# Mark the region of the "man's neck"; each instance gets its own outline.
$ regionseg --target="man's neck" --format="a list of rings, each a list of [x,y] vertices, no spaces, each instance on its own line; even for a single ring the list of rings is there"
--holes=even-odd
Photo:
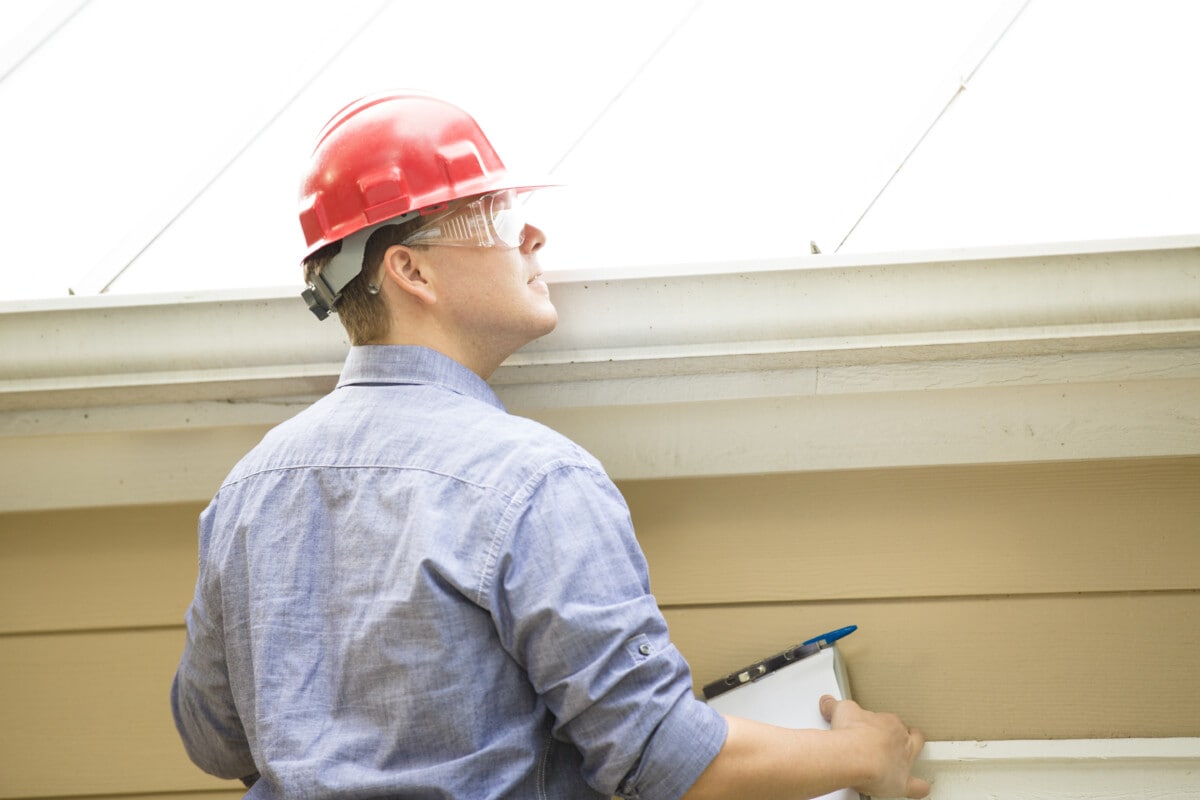
[[[511,353],[498,354],[486,352],[486,348],[476,348],[466,347],[446,337],[418,336],[411,333],[393,331],[381,340],[373,341],[368,344],[380,345],[420,346],[433,350],[463,365],[486,381]]]

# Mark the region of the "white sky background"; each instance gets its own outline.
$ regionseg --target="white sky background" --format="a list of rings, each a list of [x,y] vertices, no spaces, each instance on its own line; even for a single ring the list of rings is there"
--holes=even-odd
[[[827,253],[902,251],[1200,233],[1200,46],[1200,4],[1189,0],[848,0],[618,0],[588,5],[548,0],[428,2],[281,0],[0,0],[0,213],[9,257],[0,266],[0,301],[93,292],[117,275],[112,294],[300,284],[296,189],[317,131],[335,110],[358,94],[407,85],[445,95],[475,114],[510,167],[553,172],[569,188],[540,193],[530,206],[550,237],[542,262],[552,270],[809,258],[810,240]]]

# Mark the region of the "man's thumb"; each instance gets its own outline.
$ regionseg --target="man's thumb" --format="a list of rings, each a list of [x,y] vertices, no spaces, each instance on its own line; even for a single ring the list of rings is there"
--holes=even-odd
[[[822,715],[827,722],[831,722],[833,713],[838,701],[832,695],[823,695],[819,701],[819,708]]]

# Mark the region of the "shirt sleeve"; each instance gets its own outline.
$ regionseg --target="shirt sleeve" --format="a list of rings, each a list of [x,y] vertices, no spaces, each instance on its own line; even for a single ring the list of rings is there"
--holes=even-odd
[[[555,717],[554,735],[573,743],[582,755],[585,780],[600,792],[645,800],[676,799],[692,785],[722,747],[726,733],[725,719],[693,696],[690,668],[673,644],[649,586],[648,571],[623,498],[598,465],[559,464],[543,471],[513,500],[494,546],[490,601],[502,643],[527,672],[534,687]]]
[[[191,760],[204,771],[222,778],[244,778],[257,775],[243,726],[236,709],[230,685],[220,614],[220,601],[202,556],[195,597],[186,614],[187,634],[184,651],[171,688],[171,705],[176,727]],[[205,541],[205,524],[209,520],[207,511],[201,521],[201,542]]]

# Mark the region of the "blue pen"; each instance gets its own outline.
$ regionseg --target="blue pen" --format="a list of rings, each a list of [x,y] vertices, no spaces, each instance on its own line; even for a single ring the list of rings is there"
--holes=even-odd
[[[857,630],[857,625],[851,625],[812,638],[804,642],[803,645],[817,644],[822,648],[832,644]]]

